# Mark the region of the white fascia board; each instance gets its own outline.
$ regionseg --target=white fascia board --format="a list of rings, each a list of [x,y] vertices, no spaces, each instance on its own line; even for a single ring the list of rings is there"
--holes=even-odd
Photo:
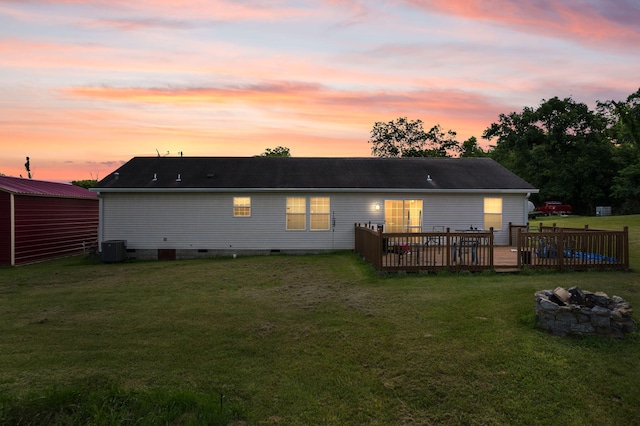
[[[526,194],[533,193],[538,193],[539,189],[503,189],[499,188],[473,189],[438,189],[400,188],[396,189],[374,188],[95,188],[90,190],[99,193],[231,193],[282,192],[320,192],[325,193],[329,192],[334,193],[401,193],[457,193],[461,194],[480,193]]]

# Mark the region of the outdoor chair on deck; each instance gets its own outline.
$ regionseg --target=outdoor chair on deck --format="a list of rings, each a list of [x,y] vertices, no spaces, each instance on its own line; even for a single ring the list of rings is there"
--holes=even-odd
[[[469,257],[470,252],[470,260],[471,264],[479,264],[478,250],[481,243],[481,237],[471,235],[461,237],[452,243],[452,259],[455,264],[458,260],[462,266],[465,262],[465,257]]]
[[[437,245],[438,253],[440,253],[441,247],[443,243],[444,236],[440,235],[436,236],[433,236],[427,237],[425,242],[425,246],[433,245]],[[444,233],[445,231],[444,226],[433,226],[432,230],[435,234],[436,232],[440,233]]]
[[[538,248],[536,249],[536,253],[537,257],[542,258],[551,259],[555,259],[557,255],[557,244],[554,238],[540,237],[538,241]]]

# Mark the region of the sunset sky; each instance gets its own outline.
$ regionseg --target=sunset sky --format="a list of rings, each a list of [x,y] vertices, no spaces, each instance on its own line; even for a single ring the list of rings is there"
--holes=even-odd
[[[640,4],[639,0],[317,0],[305,1],[191,0],[0,0],[0,174],[26,177],[25,158],[29,156],[33,179],[64,181],[101,178],[135,156],[252,156],[277,146],[287,146],[295,157],[371,156],[369,137],[373,123],[403,117],[423,120],[427,129],[435,124],[456,131],[460,142],[474,135],[480,140],[483,131],[502,114],[537,106],[544,99],[570,97],[593,108],[597,100],[623,100],[640,87]]]

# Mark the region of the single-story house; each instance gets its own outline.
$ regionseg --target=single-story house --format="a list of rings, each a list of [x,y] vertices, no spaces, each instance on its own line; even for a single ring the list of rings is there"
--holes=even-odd
[[[97,246],[98,216],[98,199],[96,194],[80,187],[68,184],[11,177],[0,175],[0,265],[11,266],[26,264],[81,253],[93,246]]]
[[[508,223],[523,224],[527,222],[528,196],[538,190],[490,158],[315,158],[269,157],[135,157],[92,187],[100,199],[99,241],[119,241],[126,245],[127,256],[143,259],[172,259],[248,253],[254,254],[320,252],[354,248],[354,223],[369,223],[383,227],[385,232],[413,232],[446,229],[494,229],[496,244],[508,244]]]

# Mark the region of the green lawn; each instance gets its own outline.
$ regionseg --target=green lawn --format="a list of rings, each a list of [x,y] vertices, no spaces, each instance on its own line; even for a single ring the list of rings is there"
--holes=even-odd
[[[399,275],[380,276],[353,253],[327,255],[246,257],[188,261],[106,264],[78,257],[15,268],[0,268],[0,424],[209,424],[352,425],[371,424],[616,425],[640,422],[640,337],[637,333],[620,340],[592,338],[557,338],[534,329],[534,290],[577,285],[582,289],[618,295],[640,308],[640,273],[631,272]],[[559,225],[617,229],[630,226],[633,268],[640,268],[640,216],[595,218],[550,218]]]

